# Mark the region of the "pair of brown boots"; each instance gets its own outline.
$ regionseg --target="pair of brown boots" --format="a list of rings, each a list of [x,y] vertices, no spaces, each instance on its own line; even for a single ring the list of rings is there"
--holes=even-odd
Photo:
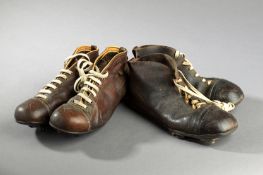
[[[15,114],[15,118],[18,123],[27,125],[34,127],[44,126],[48,124],[52,127],[60,131],[68,133],[77,134],[87,133],[100,127],[106,123],[125,94],[126,90],[125,85],[126,80],[124,72],[124,67],[127,62],[127,49],[120,47],[108,47],[99,56],[99,49],[95,46],[81,46],[75,50],[72,56],[66,59],[64,67],[56,78],[40,90],[36,96],[19,105],[16,109]]]
[[[143,114],[172,134],[181,137],[188,138],[192,138],[205,143],[213,143],[217,139],[233,132],[238,127],[237,120],[228,112],[234,109],[236,105],[240,103],[244,97],[242,90],[235,84],[224,79],[212,78],[205,78],[198,75],[190,62],[185,55],[170,47],[157,45],[147,45],[133,48],[134,58],[128,61],[126,49],[121,47],[108,47],[100,55],[96,46],[82,46],[76,49],[72,56],[66,59],[64,67],[56,78],[39,91],[37,95],[18,106],[15,112],[16,122],[28,125],[32,127],[45,126],[47,123],[58,131],[74,134],[81,134],[90,132],[104,125],[110,118],[113,112],[124,96],[128,106]]]

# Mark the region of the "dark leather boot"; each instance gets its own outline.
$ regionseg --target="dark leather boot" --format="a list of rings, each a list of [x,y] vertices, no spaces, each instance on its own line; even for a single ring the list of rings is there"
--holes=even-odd
[[[18,123],[28,125],[32,127],[35,127],[47,124],[49,120],[50,116],[55,109],[62,104],[65,103],[72,97],[76,94],[73,87],[75,82],[78,77],[78,72],[76,68],[77,61],[82,58],[86,60],[91,64],[95,59],[98,55],[98,50],[96,46],[82,46],[77,48],[73,54],[73,55],[66,59],[64,64],[64,68],[60,71],[59,75],[42,89],[38,93],[35,97],[29,99],[18,106],[15,111],[15,118]]]
[[[176,60],[177,64],[179,70],[182,71],[185,76],[190,83],[208,98],[213,100],[217,100],[225,102],[231,102],[236,105],[240,103],[243,99],[244,95],[242,91],[238,86],[231,82],[224,79],[214,78],[206,78],[199,76],[192,66],[191,62],[187,59],[185,55],[181,53],[177,50],[173,48],[167,46],[157,45],[145,45],[140,47],[136,47],[133,49],[133,53],[135,57],[141,57],[158,53],[168,54]]]
[[[75,89],[78,94],[69,100],[69,102],[57,108],[51,116],[49,124],[51,126],[59,131],[72,134],[79,134],[88,133],[97,129],[104,125],[110,118],[115,109],[126,92],[126,78],[123,71],[127,61],[127,52],[125,48],[113,47],[108,47],[95,61],[91,70],[86,70],[86,60],[80,60],[78,63],[78,68],[80,75],[79,79],[75,82]]]
[[[128,106],[143,114],[172,134],[181,137],[192,138],[203,143],[214,143],[216,139],[231,133],[236,129],[238,125],[236,120],[230,113],[226,112],[232,109],[231,103],[225,103],[208,99],[203,95],[189,83],[181,71],[177,71],[175,59],[166,54],[155,54],[148,56],[135,58],[128,62],[127,92],[126,99]]]

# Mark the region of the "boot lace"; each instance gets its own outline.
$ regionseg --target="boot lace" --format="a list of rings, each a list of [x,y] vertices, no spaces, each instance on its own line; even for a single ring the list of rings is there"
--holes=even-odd
[[[94,67],[92,70],[91,67],[93,64],[88,61],[84,59],[80,59],[78,62],[77,67],[80,77],[77,79],[74,85],[74,88],[77,93],[79,94],[76,95],[80,97],[80,99],[76,100],[78,99],[73,100],[73,104],[74,103],[84,108],[88,107],[87,106],[86,103],[87,103],[91,104],[93,100],[92,99],[90,95],[92,94],[94,98],[95,97],[99,91],[99,87],[97,86],[102,84],[101,78],[102,79],[107,78],[108,76],[108,72],[104,73],[105,74],[101,73],[98,67],[94,65]],[[89,66],[88,68],[86,67]]]
[[[44,86],[45,87],[41,89],[36,96],[36,97],[44,99],[47,99],[47,95],[52,93],[54,91],[51,91],[57,89],[57,87],[63,83],[63,82],[69,77],[67,76],[72,74],[72,71],[68,69],[62,68],[64,69],[61,69],[59,74],[49,83]],[[85,57],[86,59],[90,60],[87,54],[80,53],[69,56],[66,60],[65,59],[64,65],[66,65],[73,59],[79,56]]]
[[[210,85],[212,82],[212,80],[208,80],[205,78],[200,76],[194,69],[194,68],[191,62],[186,58],[185,54],[177,50],[176,49],[175,56],[176,60],[177,58],[182,57],[184,58],[184,60],[182,64],[182,65],[187,66],[188,66],[188,70],[191,70],[189,71],[194,70],[195,72],[195,75],[193,76],[198,77],[199,77],[203,80],[201,81],[208,84],[206,85]]]
[[[181,77],[173,80],[180,93],[184,96],[185,103],[189,104],[191,105],[193,109],[197,109],[204,105],[209,104],[213,104],[225,111],[229,112],[235,108],[235,106],[233,103],[229,102],[227,103],[216,100],[211,100],[204,95],[193,86],[186,78],[182,72],[178,70],[178,72],[180,76]],[[184,85],[181,84],[185,83],[184,84]],[[194,97],[196,98],[193,98]]]

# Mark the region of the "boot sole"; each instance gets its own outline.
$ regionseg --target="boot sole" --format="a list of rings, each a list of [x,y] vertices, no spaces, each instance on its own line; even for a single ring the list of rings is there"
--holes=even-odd
[[[36,122],[26,123],[28,122],[19,121],[15,121],[18,123],[24,125],[26,125],[32,128],[44,127],[45,125],[46,124]]]
[[[77,135],[87,134],[95,131],[97,129],[86,131],[88,132],[74,132],[62,129],[57,127],[50,122],[49,121],[49,125],[54,129],[57,130],[58,133],[64,133],[68,134]]]
[[[223,133],[211,134],[207,134],[201,135],[191,134],[176,130],[172,129],[168,129],[168,132],[172,135],[177,137],[181,139],[191,140],[196,141],[202,144],[209,145],[216,143],[216,141],[223,137],[224,137],[230,134],[236,130],[237,128],[237,127]]]

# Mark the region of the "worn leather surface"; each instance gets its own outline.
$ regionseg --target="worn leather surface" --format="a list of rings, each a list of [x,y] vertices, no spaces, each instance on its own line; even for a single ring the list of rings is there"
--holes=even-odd
[[[75,81],[78,77],[78,73],[76,67],[77,60],[81,58],[80,56],[74,59],[65,67],[72,71],[73,74],[67,75],[67,80],[61,79],[63,83],[60,85],[56,85],[57,87],[54,91],[52,88],[52,93],[47,95],[47,98],[45,99],[34,97],[27,100],[18,106],[15,111],[15,117],[16,121],[22,124],[25,124],[33,126],[38,125],[44,125],[48,123],[50,116],[55,109],[62,104],[65,103],[72,97],[76,94],[73,87]],[[96,46],[81,46],[75,50],[74,54],[81,53],[86,53],[90,58],[93,62],[98,55],[98,50]]]
[[[179,131],[185,134],[191,134],[197,136],[202,136],[217,137],[222,134],[234,131],[238,126],[235,118],[229,113],[224,111],[212,104],[205,105],[198,109],[194,109],[188,104],[186,104],[178,90],[173,83],[173,79],[176,78],[174,72],[170,67],[169,60],[173,59],[169,55],[163,54],[147,55],[146,57],[135,58],[128,62],[127,79],[127,89],[126,102],[128,106],[148,117],[152,121],[156,123],[160,126],[169,131]]]
[[[177,62],[178,69],[183,72],[185,76],[191,84],[207,97],[212,100],[218,100],[224,102],[231,102],[235,104],[236,105],[240,103],[243,99],[244,95],[240,87],[233,83],[227,80],[218,78],[209,78],[203,77],[208,80],[212,80],[212,82],[209,86],[207,83],[202,82],[202,77],[195,77],[196,70],[189,70],[189,67],[182,64],[184,60],[185,59],[181,56],[176,60]],[[171,47],[159,45],[144,45],[144,46],[137,47],[139,46],[134,47],[133,52],[134,56],[139,58],[148,55],[159,53],[167,54],[174,58],[175,53],[176,51],[177,50]]]
[[[118,54],[111,58],[110,62],[106,66],[105,71],[109,73],[108,77],[102,80],[102,84],[98,85],[99,91],[95,97],[90,94],[90,98],[92,99],[92,104],[87,103],[87,108],[84,108],[74,103],[74,100],[79,100],[80,98],[78,95],[74,96],[69,102],[59,107],[52,115],[50,119],[50,125],[59,130],[63,131],[67,133],[78,134],[87,133],[99,128],[105,124],[110,118],[115,109],[126,92],[126,78],[124,72],[124,68],[127,62],[127,52],[125,48],[120,48]],[[97,62],[93,63],[96,64]]]

